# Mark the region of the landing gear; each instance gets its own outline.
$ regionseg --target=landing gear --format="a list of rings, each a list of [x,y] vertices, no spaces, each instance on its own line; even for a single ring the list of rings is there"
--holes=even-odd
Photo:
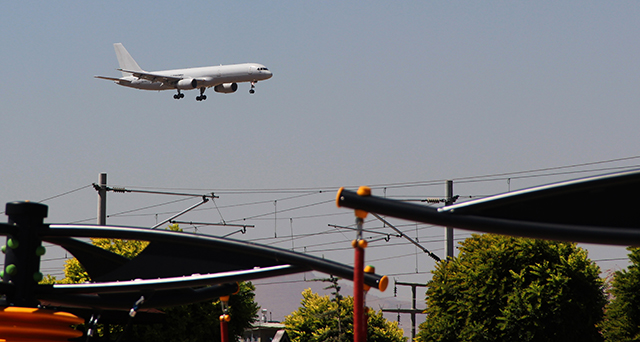
[[[255,92],[254,87],[255,89],[255,83],[257,82],[253,81],[251,83],[251,89],[249,91],[250,94],[254,94]]]
[[[179,92],[172,97],[177,100],[183,98],[184,98],[185,95],[181,93],[179,89],[177,89],[177,92]]]
[[[197,96],[196,99],[198,101],[202,101],[207,99],[207,97],[204,93],[206,89],[205,87],[201,87],[200,90],[200,96]]]

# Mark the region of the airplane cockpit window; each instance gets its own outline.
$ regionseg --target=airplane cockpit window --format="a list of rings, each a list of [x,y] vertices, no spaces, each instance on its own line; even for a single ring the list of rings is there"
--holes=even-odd
[[[261,70],[268,71],[268,68],[264,67],[261,67],[256,70]]]

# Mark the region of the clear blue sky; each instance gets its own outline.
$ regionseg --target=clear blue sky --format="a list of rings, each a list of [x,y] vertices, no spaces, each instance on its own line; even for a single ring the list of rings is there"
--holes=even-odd
[[[327,224],[351,225],[352,217],[329,203],[336,187],[434,181],[434,186],[389,188],[387,196],[442,196],[445,187],[439,180],[540,169],[638,156],[640,66],[640,3],[635,1],[401,2],[284,1],[180,2],[46,2],[13,1],[4,4],[0,16],[0,57],[3,79],[0,83],[1,134],[0,203],[21,199],[40,200],[83,187],[79,191],[45,202],[50,205],[50,222],[95,221],[97,196],[88,185],[107,171],[110,185],[215,191],[222,195],[213,205],[186,220],[226,221],[243,220],[257,227],[241,238],[254,239],[287,234],[309,234],[327,230]],[[263,63],[275,73],[272,79],[257,84],[256,94],[249,96],[247,83],[234,94],[217,94],[209,89],[207,102],[195,102],[196,91],[187,92],[184,100],[174,101],[172,92],[145,92],[122,87],[92,76],[119,76],[112,43],[122,42],[143,69],[150,70],[247,62]],[[551,177],[513,178],[508,186],[504,176],[494,182],[454,183],[454,193],[466,196],[481,196],[583,175],[570,174]],[[109,223],[147,226],[198,201],[190,200],[138,212],[147,216],[110,217]],[[109,194],[110,215],[175,199],[146,195]],[[415,255],[378,266],[379,273],[413,272],[416,267]],[[285,189],[300,188],[332,191],[286,200],[296,194],[277,192],[238,194],[239,189]],[[441,229],[420,227],[419,234],[437,254],[442,254]],[[407,244],[369,250],[371,260],[416,251]],[[326,238],[327,243],[347,246],[354,233],[347,231]],[[623,248],[598,249],[594,258],[625,257]],[[326,252],[326,256],[349,264],[350,252]],[[294,240],[295,247],[319,250],[312,241]],[[429,271],[434,264],[420,256],[419,272]],[[601,166],[638,165],[638,158]],[[403,281],[424,281],[425,274],[397,278]],[[260,240],[290,249],[291,241]]]

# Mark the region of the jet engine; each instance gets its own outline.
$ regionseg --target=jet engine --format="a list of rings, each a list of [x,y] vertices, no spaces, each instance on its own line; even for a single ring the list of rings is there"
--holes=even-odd
[[[238,87],[237,83],[233,82],[235,83],[227,83],[216,85],[214,88],[215,91],[221,93],[231,93],[235,92],[238,88]]]
[[[177,82],[177,87],[178,89],[187,90],[196,88],[198,84],[197,80],[192,78],[188,78],[190,79],[182,79]]]

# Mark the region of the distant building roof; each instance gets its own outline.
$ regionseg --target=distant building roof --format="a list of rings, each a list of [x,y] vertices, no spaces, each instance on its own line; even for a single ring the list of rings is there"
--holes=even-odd
[[[284,331],[285,326],[283,323],[277,322],[263,322],[259,321],[254,323],[252,327],[245,329],[242,341],[247,342],[290,342],[290,340],[285,330]]]
[[[282,329],[283,330],[278,330],[272,341],[273,342],[290,342],[290,338],[289,338],[287,333],[286,330]]]

